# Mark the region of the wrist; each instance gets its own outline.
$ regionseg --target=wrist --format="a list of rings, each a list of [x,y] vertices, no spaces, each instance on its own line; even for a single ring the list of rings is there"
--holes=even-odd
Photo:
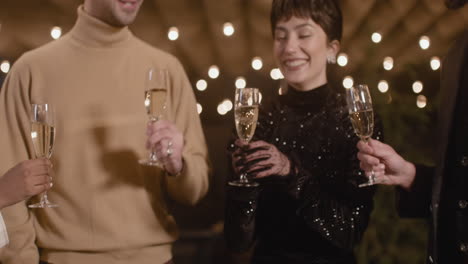
[[[12,203],[9,203],[7,198],[5,194],[6,194],[6,193],[2,191],[4,190],[0,190],[1,194],[0,192],[0,210],[10,205]]]
[[[283,169],[281,175],[281,176],[286,177],[290,176],[292,172],[293,169],[292,168],[293,166],[291,161],[287,158],[286,159],[286,163],[284,167],[283,165]]]
[[[172,171],[166,170],[166,175],[172,177],[176,177],[182,174],[183,170],[184,170],[185,164],[184,160],[182,159],[183,160],[179,163],[182,164],[176,168]]]
[[[416,168],[414,164],[406,161],[404,170],[403,171],[404,177],[401,177],[402,180],[399,185],[404,189],[409,192],[414,182],[414,180],[416,176]]]

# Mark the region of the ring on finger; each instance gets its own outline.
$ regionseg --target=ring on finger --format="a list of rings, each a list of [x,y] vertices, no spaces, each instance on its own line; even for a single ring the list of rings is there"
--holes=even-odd
[[[172,143],[173,145],[172,141],[170,141],[168,142],[168,146],[166,152],[166,153],[168,157],[172,155],[173,154]]]

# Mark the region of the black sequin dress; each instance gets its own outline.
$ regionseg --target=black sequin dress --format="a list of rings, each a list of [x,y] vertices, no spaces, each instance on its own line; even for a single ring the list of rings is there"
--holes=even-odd
[[[263,140],[274,145],[291,160],[291,174],[286,177],[273,176],[262,179],[258,188],[245,188],[228,186],[225,225],[225,237],[229,248],[235,251],[243,251],[255,246],[251,262],[256,264],[271,263],[303,264],[328,263],[354,263],[353,247],[359,242],[367,225],[373,206],[374,187],[359,188],[357,184],[367,181],[359,167],[356,144],[359,138],[355,135],[347,112],[345,96],[334,92],[326,84],[310,91],[300,92],[290,88],[286,95],[279,96],[277,100],[261,107],[257,129],[253,140]],[[382,140],[382,129],[377,118],[373,137]],[[234,145],[230,143],[229,150],[233,150]]]

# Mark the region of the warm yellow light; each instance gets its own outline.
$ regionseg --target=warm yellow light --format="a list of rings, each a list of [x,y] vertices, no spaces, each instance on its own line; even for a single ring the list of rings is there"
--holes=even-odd
[[[434,56],[433,58],[432,56],[430,63],[432,70],[434,70],[434,71],[439,69],[441,65],[441,63],[440,59],[436,56]]]
[[[420,41],[419,39],[419,44],[421,48],[421,49],[425,50],[429,48],[430,46],[430,41],[429,37],[425,36],[421,36]]]
[[[212,65],[209,69],[208,74],[210,78],[215,79],[219,76],[220,72],[219,73],[219,69],[216,65]]]
[[[280,70],[277,68],[275,68],[270,71],[270,75],[273,80],[277,80],[285,78],[284,77]]]
[[[169,40],[173,41],[177,40],[179,36],[179,32],[177,27],[171,27],[168,32],[168,36]]]
[[[382,35],[380,33],[376,32],[374,32],[371,37],[372,41],[375,43],[380,43],[382,39]]]
[[[228,112],[232,110],[233,106],[232,101],[228,99],[226,99],[222,101],[222,102],[218,104],[217,111],[220,115],[224,115]]]
[[[386,93],[388,91],[389,87],[389,85],[387,81],[385,80],[381,80],[380,82],[379,80],[378,86],[378,90],[382,93]]]
[[[234,34],[235,30],[233,24],[229,22],[225,22],[227,23],[224,23],[223,28],[223,32],[225,36],[232,36]]]
[[[0,70],[4,73],[8,73],[10,69],[10,65],[9,61],[5,60],[0,64]]]
[[[246,86],[246,81],[244,77],[238,77],[235,82],[236,89],[237,88],[245,88]]]
[[[261,58],[259,57],[254,57],[252,60],[252,61],[251,65],[254,70],[259,70],[263,67],[263,63]]]
[[[343,84],[344,88],[350,89],[349,88],[353,87],[354,81],[352,77],[350,76],[346,76],[343,80]]]
[[[197,90],[201,91],[205,91],[207,88],[207,82],[203,79],[201,79],[197,81],[196,86]]]
[[[231,100],[230,99],[227,99],[223,100],[222,104],[225,110],[227,111],[231,111],[233,107],[233,104]]]
[[[62,31],[60,27],[56,26],[51,29],[50,34],[53,39],[57,39],[61,37],[62,33]]]
[[[394,61],[392,57],[385,57],[383,63],[383,68],[388,71],[392,70],[394,66]]]
[[[418,95],[417,97],[417,101],[416,103],[417,107],[422,108],[424,108],[427,104],[427,98],[423,95]]]
[[[414,92],[414,93],[418,94],[419,93],[423,90],[423,85],[421,81],[415,81],[412,86],[412,88]]]
[[[283,94],[283,89],[281,85],[278,90],[278,94],[281,95]]]
[[[223,115],[225,115],[227,112],[224,107],[222,103],[220,103],[219,105],[218,103],[217,110],[218,114]]]
[[[337,62],[339,66],[343,67],[347,65],[348,61],[348,58],[347,54],[343,53],[340,53],[337,58]]]

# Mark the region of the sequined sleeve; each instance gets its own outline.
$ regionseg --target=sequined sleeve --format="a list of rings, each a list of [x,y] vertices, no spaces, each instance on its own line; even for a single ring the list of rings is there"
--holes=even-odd
[[[330,133],[330,137],[335,141],[336,148],[329,149],[327,155],[332,158],[327,162],[316,163],[322,167],[306,166],[310,161],[300,159],[292,152],[290,156],[295,169],[291,181],[291,193],[299,200],[301,205],[297,211],[298,215],[303,218],[309,227],[319,233],[333,244],[343,249],[352,250],[361,237],[368,224],[369,219],[373,206],[373,198],[375,187],[358,188],[358,184],[365,181],[363,174],[359,167],[356,145],[358,139],[355,135],[346,115],[336,123],[336,134]],[[382,140],[382,126],[377,117],[373,137]]]
[[[242,252],[248,250],[253,244],[255,240],[255,226],[256,210],[259,191],[258,187],[236,187],[227,185],[227,196],[225,212],[224,235],[227,246],[232,252]]]
[[[253,244],[255,240],[255,225],[257,204],[260,188],[258,187],[239,187],[226,184],[225,220],[224,221],[224,237],[228,249],[234,252],[240,252],[247,251]],[[231,154],[235,151],[235,147],[234,143],[235,139],[235,132],[233,131],[231,140],[227,148],[229,164],[229,171],[228,180],[234,180],[237,176],[234,172],[232,166]]]

